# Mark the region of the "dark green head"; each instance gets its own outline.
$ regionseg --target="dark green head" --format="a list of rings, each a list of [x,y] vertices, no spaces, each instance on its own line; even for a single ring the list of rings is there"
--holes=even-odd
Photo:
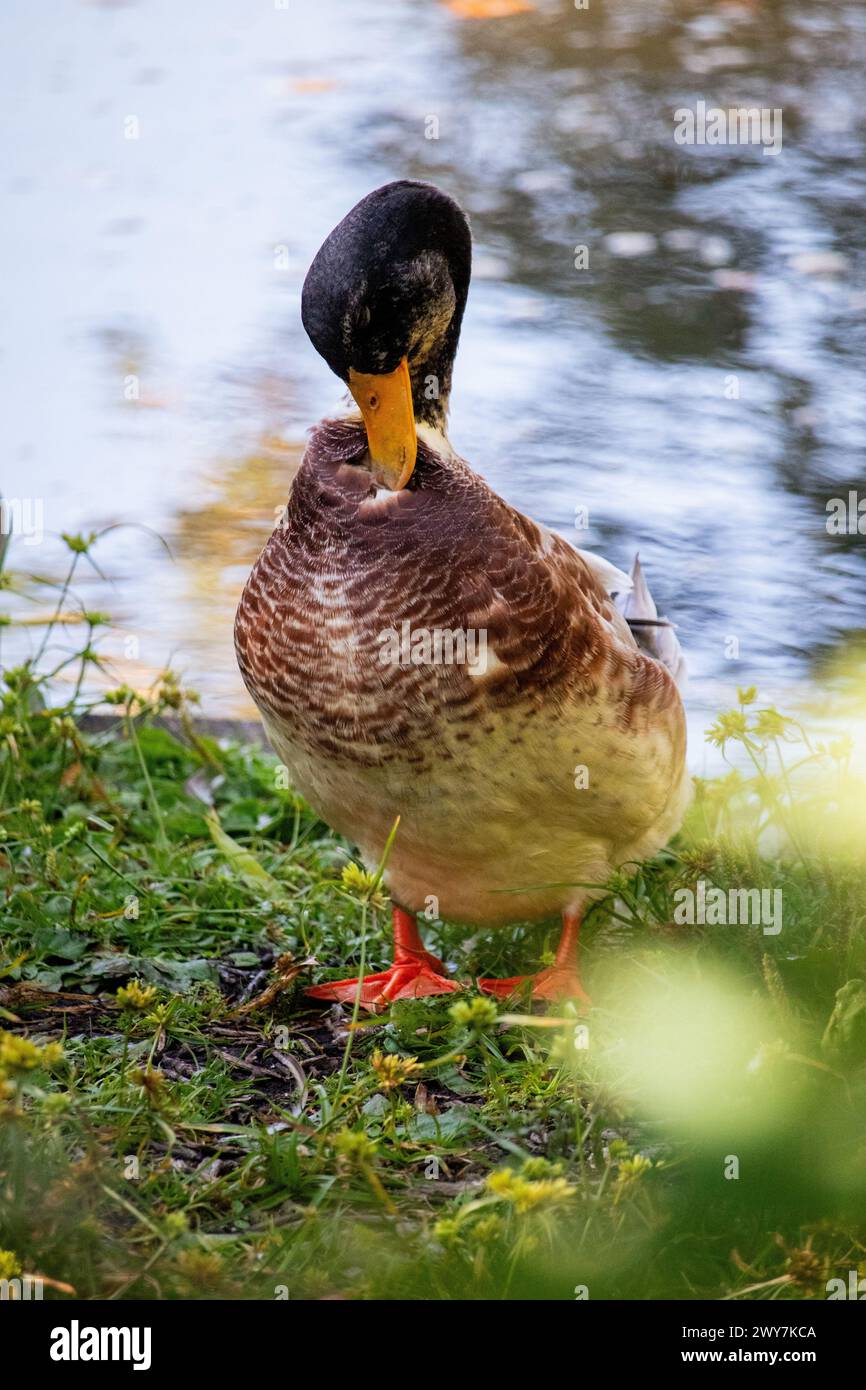
[[[467,218],[455,201],[433,185],[404,179],[376,189],[353,208],[328,237],[314,259],[302,289],[302,321],[314,346],[353,393],[363,413],[371,452],[389,486],[403,486],[414,464],[414,446],[405,438],[408,412],[413,420],[440,426],[444,423],[453,366],[471,274],[471,238]]]

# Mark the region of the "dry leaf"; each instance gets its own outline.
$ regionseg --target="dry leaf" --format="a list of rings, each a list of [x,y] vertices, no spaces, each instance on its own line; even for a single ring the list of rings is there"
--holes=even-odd
[[[532,0],[444,0],[446,7],[458,17],[468,19],[485,19],[506,17],[516,14],[534,11],[536,7]]]
[[[22,1277],[31,1279],[33,1281],[39,1281],[44,1285],[57,1291],[75,1297],[78,1295],[75,1287],[67,1283],[52,1278],[42,1273],[34,1273],[32,1274],[26,1274]]]
[[[317,963],[313,957],[297,962],[287,953],[276,960],[275,967],[277,977],[262,993],[231,1011],[229,1017],[237,1017],[242,1016],[252,1011],[272,1004],[278,996],[290,987],[299,973]]]
[[[73,625],[85,622],[86,618],[82,612],[71,610],[67,612],[54,613],[11,619],[11,625],[27,627],[38,627],[52,625]]]
[[[297,79],[291,83],[292,90],[297,93],[318,93],[333,90],[339,85],[335,80],[327,78],[308,78],[306,79]]]

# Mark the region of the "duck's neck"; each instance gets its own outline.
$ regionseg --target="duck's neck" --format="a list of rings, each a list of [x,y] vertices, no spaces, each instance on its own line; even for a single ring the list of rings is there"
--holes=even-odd
[[[411,365],[410,370],[414,411],[416,422],[444,431],[447,425],[451,380],[450,365],[446,375],[429,362],[417,367]]]
[[[453,367],[459,336],[461,315],[455,312],[443,334],[430,334],[422,351],[409,364],[415,418],[417,424],[427,426],[446,435]]]
[[[434,425],[416,418],[416,429],[419,440],[436,453],[446,458],[453,454],[453,449],[447,434],[447,415],[443,415],[441,425]]]
[[[455,344],[446,337],[434,351],[428,353],[423,361],[410,365],[410,373],[415,421],[419,438],[437,453],[448,456],[452,451],[447,433],[451,383]]]
[[[438,453],[449,454],[451,450],[447,432],[448,424],[450,380],[450,365],[445,379],[426,365],[417,372],[412,371],[413,403],[416,428],[419,438]]]

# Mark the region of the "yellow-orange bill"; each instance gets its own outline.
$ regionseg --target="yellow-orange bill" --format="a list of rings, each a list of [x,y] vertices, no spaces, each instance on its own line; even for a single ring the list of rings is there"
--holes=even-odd
[[[348,386],[360,409],[365,425],[374,476],[383,486],[395,491],[405,487],[414,470],[417,452],[417,441],[411,385],[407,361],[404,357],[395,370],[385,374],[363,374],[350,369]]]

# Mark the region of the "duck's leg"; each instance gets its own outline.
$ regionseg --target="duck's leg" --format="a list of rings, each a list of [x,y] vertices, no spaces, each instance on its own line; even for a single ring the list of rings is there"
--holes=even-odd
[[[392,909],[394,940],[394,963],[389,969],[362,977],[360,1002],[368,1008],[398,1000],[459,991],[463,986],[448,978],[442,962],[424,948],[413,914],[395,905]],[[358,993],[359,978],[358,977],[310,987],[304,992],[313,998],[353,1003]]]
[[[478,986],[482,991],[503,998],[518,992],[526,985],[531,986],[530,992],[533,999],[549,1000],[578,999],[588,1005],[591,1001],[582,986],[578,967],[579,945],[580,913],[564,911],[562,930],[554,964],[533,976],[520,976],[503,979],[478,979]]]

